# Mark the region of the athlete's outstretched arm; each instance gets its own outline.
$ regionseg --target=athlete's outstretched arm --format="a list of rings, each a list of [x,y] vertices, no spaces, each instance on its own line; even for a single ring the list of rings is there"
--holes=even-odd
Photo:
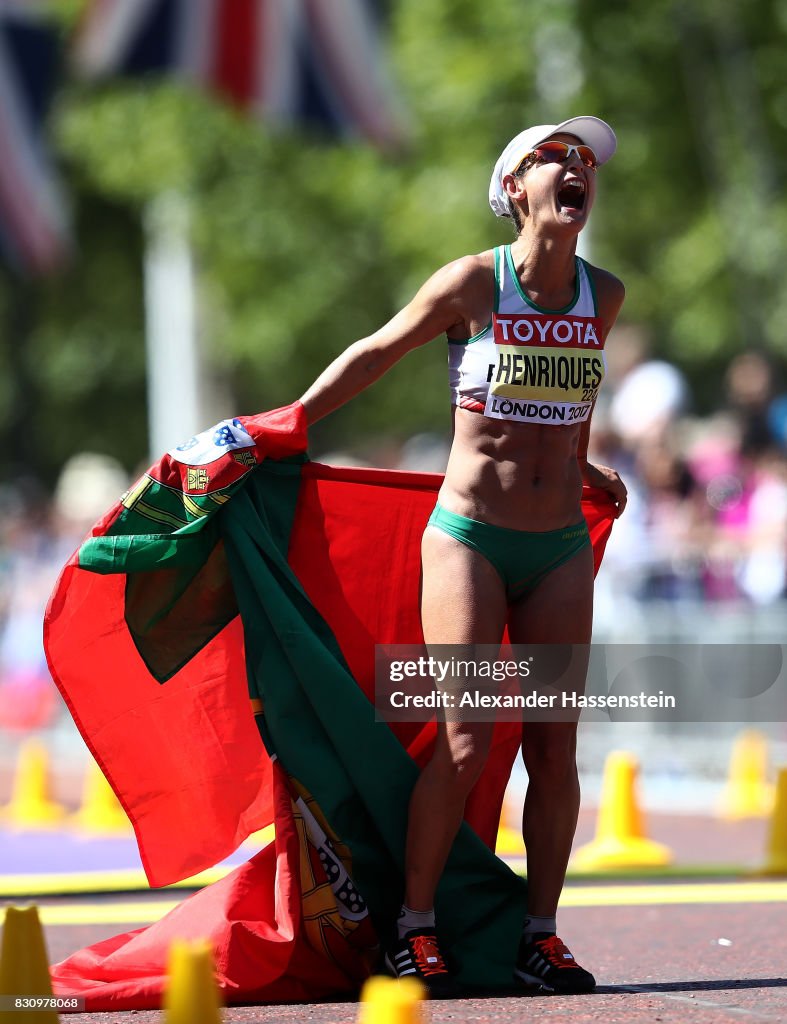
[[[449,329],[465,322],[468,297],[484,285],[485,269],[478,257],[468,256],[453,262],[438,270],[421,288],[411,302],[375,333],[352,344],[328,366],[300,399],[305,409],[308,423],[313,423],[342,405],[380,377],[410,350],[426,343]]]

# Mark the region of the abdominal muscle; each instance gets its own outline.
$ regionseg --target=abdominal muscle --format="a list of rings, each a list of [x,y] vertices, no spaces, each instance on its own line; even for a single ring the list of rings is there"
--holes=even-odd
[[[581,519],[582,480],[577,459],[580,426],[552,426],[496,420],[471,411],[453,407],[454,436],[444,481],[438,499],[441,505],[452,512],[496,526],[527,531],[543,532],[573,525]]]

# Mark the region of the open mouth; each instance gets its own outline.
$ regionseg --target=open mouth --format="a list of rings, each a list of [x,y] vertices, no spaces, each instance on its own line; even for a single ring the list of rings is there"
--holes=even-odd
[[[558,203],[565,208],[580,211],[584,209],[586,197],[586,184],[584,180],[577,178],[573,178],[564,182],[557,194]]]

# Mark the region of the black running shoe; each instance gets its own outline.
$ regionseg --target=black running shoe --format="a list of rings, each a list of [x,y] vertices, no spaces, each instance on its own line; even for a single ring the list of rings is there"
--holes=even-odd
[[[414,977],[421,981],[427,989],[431,998],[440,999],[448,999],[458,997],[461,988],[454,977],[447,970],[434,933],[428,930],[414,930],[390,947],[386,953],[385,960],[387,967],[397,978]]]
[[[537,986],[547,991],[562,994],[573,994],[592,992],[596,984],[593,975],[578,965],[570,951],[555,934],[536,939],[523,935],[520,942],[514,974],[517,979],[529,986]]]

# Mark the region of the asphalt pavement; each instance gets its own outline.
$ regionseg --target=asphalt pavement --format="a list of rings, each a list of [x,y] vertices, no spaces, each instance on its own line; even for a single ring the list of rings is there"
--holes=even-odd
[[[787,1021],[787,880],[761,878],[768,824],[764,818],[729,823],[704,814],[650,814],[647,818],[647,834],[672,848],[675,864],[662,878],[635,871],[629,876],[571,878],[566,887],[558,918],[560,934],[582,964],[594,972],[599,984],[595,994],[574,997],[538,996],[472,998],[429,1004],[426,1017],[432,1024],[492,1021],[613,1024],[618,1021],[713,1024],[728,1021]],[[30,898],[40,907],[51,963],[82,947],[154,920],[186,894],[180,890],[94,893],[55,888]],[[106,844],[104,861],[85,845],[80,859],[79,848],[50,832],[50,838],[28,837],[38,852],[25,861],[22,835],[6,843],[0,833],[0,878],[8,881],[21,864],[34,874],[33,867],[67,869],[73,863],[81,868],[107,866],[110,853],[122,852],[117,865],[129,866],[123,843]],[[305,1005],[237,1007],[224,1010],[225,1022],[351,1024],[357,1020],[358,1006],[350,1002]],[[72,1024],[146,1024],[163,1019],[158,1010],[69,1015]],[[595,811],[586,809],[581,816],[576,845],[589,841],[595,829]],[[18,892],[0,889],[0,904],[27,902]],[[43,855],[47,842],[59,856],[53,861]]]
[[[553,1024],[660,1022],[667,1024],[712,1024],[787,1020],[787,968],[785,954],[785,923],[787,919],[787,887],[779,883],[775,902],[731,903],[740,887],[750,882],[709,883],[707,903],[659,903],[659,886],[668,886],[672,900],[676,898],[675,889],[684,886],[694,899],[699,882],[636,884],[635,905],[613,905],[609,895],[600,895],[594,906],[564,906],[559,915],[560,931],[579,961],[595,973],[599,986],[594,994],[570,997],[525,995],[521,997],[466,999],[428,1004],[426,1016],[434,1024],[505,1021],[514,1024],[540,1020]],[[350,1002],[299,1005],[235,1007],[224,1010],[225,1023],[258,1022],[262,1024],[351,1024],[357,1020],[358,1006]],[[58,960],[72,951],[129,926],[107,922],[101,925],[45,926],[51,960]],[[70,1015],[67,1019],[75,1024],[152,1024],[163,1019],[157,1010]],[[566,902],[591,893],[596,886],[567,886]],[[649,890],[650,904],[636,903]],[[626,884],[613,887],[618,899]],[[138,896],[143,903],[160,897]],[[611,888],[606,882],[601,891],[608,894]]]

